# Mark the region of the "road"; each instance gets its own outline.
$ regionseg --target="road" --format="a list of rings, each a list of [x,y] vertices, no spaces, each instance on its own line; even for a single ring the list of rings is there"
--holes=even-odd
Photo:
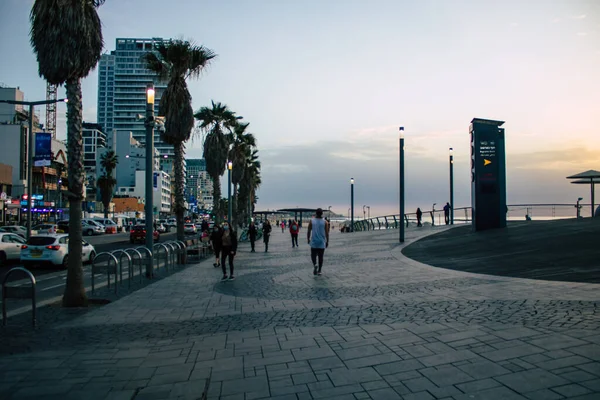
[[[58,296],[62,296],[66,279],[67,271],[56,267],[43,267],[39,266],[30,269],[36,279],[37,293],[36,295],[38,304]],[[118,234],[84,237],[84,240],[93,245],[97,253],[114,251],[115,250],[143,246],[141,243],[129,244],[129,233],[118,233]],[[30,301],[10,299],[7,302],[7,310],[11,311],[30,305]],[[84,264],[84,284],[86,288],[91,287],[91,268],[90,264]],[[10,286],[28,286],[29,284],[22,280],[22,275],[12,274],[8,280],[14,282]],[[0,267],[0,282],[4,279],[4,275],[12,268],[18,266],[23,266],[16,262]],[[101,287],[106,285],[107,278],[106,273],[101,274],[95,274],[95,285]],[[171,233],[161,234],[160,241],[162,243],[176,239],[176,232]],[[134,272],[136,279],[139,279],[139,267],[135,265]],[[126,280],[127,268],[124,268],[123,285],[127,285]],[[111,285],[114,278],[115,277],[111,277]],[[161,267],[165,262],[161,261]]]

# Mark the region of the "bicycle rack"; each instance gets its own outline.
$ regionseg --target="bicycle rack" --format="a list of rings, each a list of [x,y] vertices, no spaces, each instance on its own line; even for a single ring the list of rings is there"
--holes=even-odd
[[[113,254],[109,252],[102,252],[97,254],[92,262],[91,269],[91,276],[92,294],[94,294],[95,286],[94,284],[95,280],[95,272],[107,272],[108,287],[110,290],[110,274],[114,272],[115,278],[115,294],[119,293],[118,292],[117,277],[117,270],[119,262]],[[107,265],[98,266],[97,264],[99,259],[102,256],[109,256],[108,260]],[[111,262],[114,262],[114,267],[113,265],[111,269]]]
[[[178,243],[181,249],[179,257],[179,264],[183,264],[183,259],[184,261],[185,254],[187,247],[187,246],[185,243],[185,242],[177,240],[176,243]]]
[[[171,267],[174,269],[175,268],[175,264],[176,250],[178,250],[178,246],[177,248],[172,242],[165,242],[164,244],[169,247],[171,251],[170,256]]]
[[[143,280],[143,257],[141,253],[141,252],[134,248],[128,248],[130,249],[125,249],[125,252],[131,256],[132,262],[132,264],[136,256],[138,257],[139,274],[140,278],[140,284]],[[134,270],[132,269],[129,279],[132,281],[134,273],[133,275]]]
[[[177,254],[176,261],[177,265],[181,265],[182,263],[182,254],[185,250],[185,245],[178,241],[173,241],[172,243],[177,246]]]
[[[134,249],[135,250],[145,253],[147,257],[146,265],[150,265],[151,267],[152,272],[154,268],[154,264],[153,251],[148,248],[144,246],[141,246]],[[151,275],[150,277],[147,278],[151,278]]]
[[[131,285],[132,269],[133,265],[132,258],[125,250],[119,249],[111,252],[116,258],[118,254],[119,267],[120,283],[122,286],[122,260],[125,256],[128,262],[128,278],[129,276],[128,284],[129,288]]]
[[[162,243],[157,243],[159,244],[154,244],[153,249],[157,249],[154,251],[155,258],[157,259],[157,269],[161,268],[160,267],[160,248],[164,249],[165,255],[165,267],[168,273],[169,259],[169,249]]]
[[[6,298],[21,299],[25,299],[32,298],[32,324],[34,329],[36,326],[36,281],[34,276],[28,269],[21,267],[16,267],[9,270],[4,277],[2,283],[2,320],[3,326],[6,326],[7,317],[6,308]],[[7,278],[13,273],[19,271],[25,273],[30,280],[31,286],[29,287],[6,286]]]

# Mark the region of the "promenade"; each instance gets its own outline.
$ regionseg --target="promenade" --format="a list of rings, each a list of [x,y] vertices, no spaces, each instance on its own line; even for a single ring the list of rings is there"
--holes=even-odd
[[[288,234],[274,228],[269,253],[249,253],[249,244],[241,243],[236,260],[236,281],[220,283],[221,273],[209,259],[174,274],[107,305],[91,309],[35,331],[7,327],[0,335],[0,399],[268,399],[486,399],[600,399],[600,289],[599,284],[533,280],[471,273],[433,267],[405,257],[395,231],[359,232],[352,234],[333,233],[325,255],[324,276],[314,277],[304,230],[300,233],[300,248],[292,249]],[[448,228],[407,229],[407,245],[422,236]]]

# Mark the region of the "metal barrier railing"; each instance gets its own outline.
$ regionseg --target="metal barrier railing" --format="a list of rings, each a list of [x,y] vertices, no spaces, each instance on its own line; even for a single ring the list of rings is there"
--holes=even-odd
[[[111,252],[117,259],[119,262],[119,269],[120,283],[122,286],[122,281],[123,275],[122,273],[123,267],[122,263],[123,257],[127,257],[126,258],[128,265],[128,277],[130,278],[132,275],[132,269],[133,265],[131,256],[124,250],[120,249]],[[130,288],[131,284],[131,279],[128,279],[128,285]]]
[[[177,246],[177,263],[178,265],[182,265],[183,263],[183,252],[185,252],[185,245],[183,242],[179,241],[173,241],[173,244]]]
[[[144,254],[146,256],[147,256],[146,262],[147,270],[149,271],[153,271],[154,267],[154,255],[151,249],[148,248],[144,246],[139,246],[141,247],[134,248]],[[151,278],[151,275],[146,277]]]
[[[36,326],[36,280],[33,274],[25,268],[21,267],[16,267],[9,270],[5,275],[2,282],[2,320],[3,326],[6,326],[7,319],[6,304],[6,298],[21,299],[25,299],[32,298],[32,324],[34,329]],[[6,283],[10,275],[15,272],[22,272],[26,274],[30,281],[31,285],[30,287],[7,286]]]
[[[176,247],[172,242],[168,241],[170,242],[166,242],[163,244],[169,248],[170,248],[170,253],[169,255],[171,266],[174,270],[175,266],[175,253],[177,249],[177,245]]]
[[[103,252],[96,255],[92,262],[91,269],[91,280],[92,294],[94,294],[95,288],[95,276],[96,272],[100,273],[107,272],[107,285],[110,290],[110,274],[114,272],[115,278],[115,294],[118,294],[117,273],[118,265],[119,263],[116,257],[112,253],[108,252]],[[104,257],[108,257],[108,260],[106,261],[106,265],[96,265],[99,263],[99,259]],[[111,268],[111,261],[114,264]]]
[[[133,263],[135,262],[136,256],[138,261],[137,263],[139,267],[139,270],[140,284],[143,280],[143,257],[141,253],[141,252],[134,248],[130,248],[125,250],[131,257]],[[130,273],[129,278],[130,282],[133,278],[134,274],[134,270],[132,267],[131,271],[131,275]]]
[[[157,262],[157,269],[161,268],[160,267],[160,258],[161,260],[160,253],[161,253],[160,249],[163,249],[165,254],[165,268],[168,273],[169,255],[169,249],[162,243],[158,243],[153,245],[153,253]]]

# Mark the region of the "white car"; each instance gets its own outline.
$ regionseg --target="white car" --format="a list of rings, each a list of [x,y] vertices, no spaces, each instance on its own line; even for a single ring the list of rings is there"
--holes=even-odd
[[[51,264],[55,266],[61,266],[67,269],[68,253],[68,248],[69,234],[57,234],[55,235],[45,234],[41,235],[33,236],[21,247],[20,260],[24,265],[47,264]],[[96,254],[95,248],[84,240],[82,243],[82,258],[84,262],[92,262]]]
[[[22,238],[26,238],[27,234],[27,228],[22,226],[14,225],[10,226],[3,226],[0,228],[2,232],[13,233],[18,235],[22,237]],[[32,230],[32,234],[36,234],[33,232]]]
[[[94,235],[100,235],[104,234],[106,229],[104,226],[97,222],[93,220],[89,219],[82,219],[82,229],[83,235],[91,236]]]
[[[184,224],[184,233],[187,234],[196,234],[197,232],[196,226],[192,223],[188,223]]]
[[[21,247],[26,243],[25,239],[18,235],[13,233],[0,233],[0,266],[4,266],[7,260],[19,260],[20,258]]]

